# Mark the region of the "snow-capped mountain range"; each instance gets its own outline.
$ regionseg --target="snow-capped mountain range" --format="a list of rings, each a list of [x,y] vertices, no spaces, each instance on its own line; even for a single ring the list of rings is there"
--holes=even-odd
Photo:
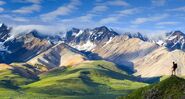
[[[51,42],[56,44],[57,42],[62,41],[79,50],[84,50],[89,51],[96,47],[96,45],[110,42],[112,38],[116,37],[114,36],[126,35],[130,38],[138,38],[144,41],[152,41],[154,40],[149,40],[147,36],[143,35],[141,35],[143,34],[138,32],[136,33],[132,33],[128,32],[124,33],[118,33],[113,30],[106,27],[107,26],[102,26],[92,29],[81,29],[73,28],[70,30],[66,32],[66,36],[64,37],[59,36],[61,35],[47,35],[37,32],[39,31],[34,30],[29,33],[31,33],[36,37],[40,39],[45,39]],[[154,42],[162,46],[165,46],[171,50],[179,49],[184,50],[185,50],[185,34],[180,31],[176,31],[172,32],[166,33],[166,38],[164,39],[160,39]],[[2,51],[8,48],[2,45],[6,45],[7,47],[7,44],[5,43],[8,38],[10,38],[13,40],[15,37],[14,38],[10,37],[11,30],[12,28],[7,26],[4,24],[0,24],[0,39],[1,51]]]
[[[164,71],[152,73],[145,70],[146,68],[155,69],[156,66],[163,66],[170,65],[170,62],[166,63],[166,60],[174,61],[178,61],[182,64],[184,64],[184,58],[185,45],[184,47],[185,39],[185,34],[180,31],[177,31],[166,33],[166,39],[160,39],[159,41],[151,42],[152,40],[148,38],[140,33],[118,33],[115,31],[104,26],[99,27],[92,29],[81,29],[73,28],[66,32],[66,36],[64,37],[60,35],[48,35],[40,33],[35,30],[16,36],[12,36],[11,32],[12,28],[9,27],[4,24],[0,24],[0,62],[3,63],[25,62],[31,65],[47,65],[48,69],[64,65],[74,65],[87,60],[102,59],[110,61],[122,66],[128,70],[133,70],[132,72],[138,71],[134,74],[145,76],[153,76],[165,74],[169,74],[169,71]],[[174,56],[181,58],[178,60],[175,59]],[[151,68],[147,65],[155,66]],[[184,65],[182,65],[182,68],[185,68]],[[185,73],[185,70],[180,72]]]
[[[80,50],[85,50],[89,51],[91,50],[98,44],[106,42],[112,38],[119,35],[119,34],[112,30],[109,30],[107,27],[103,26],[102,27],[98,27],[93,29],[86,29],[82,30],[74,28],[66,33],[66,38],[65,42],[74,47]]]
[[[147,36],[143,35],[141,35],[143,34],[138,32],[136,33],[132,33],[128,32],[124,33],[118,33],[113,30],[106,27],[106,26],[103,26],[92,29],[81,29],[73,28],[70,30],[66,32],[66,36],[64,37],[59,36],[61,35],[47,35],[40,33],[36,30],[31,31],[30,33],[31,33],[36,37],[40,38],[41,39],[47,39],[47,40],[52,42],[53,43],[57,43],[58,41],[62,41],[70,45],[79,49],[80,50],[91,50],[98,44],[104,43],[109,41],[116,36],[125,35],[126,35],[130,38],[138,38],[144,41],[152,41],[151,39],[149,40]],[[180,31],[175,31],[167,33],[166,34],[166,38],[164,39],[160,39],[154,42],[158,43],[157,44],[165,46],[171,50],[178,49],[185,50],[185,34]],[[7,39],[10,38],[10,34],[12,29],[13,28],[9,27],[3,23],[1,24],[0,25],[0,40],[1,46],[4,41],[5,43]],[[14,38],[11,37],[13,40],[15,37]],[[2,47],[1,48],[2,50]]]
[[[127,35],[131,38],[138,38],[144,41],[148,41],[150,39],[146,38],[148,37],[143,35],[139,32],[135,33],[125,32],[127,33],[123,33],[123,35]]]
[[[172,50],[179,49],[184,51],[185,49],[185,34],[180,31],[175,31],[167,33],[165,33],[166,37],[165,38],[161,38],[157,40],[150,39],[146,36],[141,33],[137,32],[138,33],[125,32],[127,33],[118,33],[111,29],[111,30],[104,26],[100,27],[99,27],[92,29],[86,29],[82,30],[75,28],[74,28],[66,33],[66,43],[67,43],[72,46],[80,50],[85,50],[89,51],[93,49],[97,44],[107,43],[111,41],[111,39],[115,37],[116,36],[126,35],[127,36],[130,38],[138,38],[142,40],[147,42],[151,42],[151,41],[161,46],[165,46],[166,47],[170,50]]]

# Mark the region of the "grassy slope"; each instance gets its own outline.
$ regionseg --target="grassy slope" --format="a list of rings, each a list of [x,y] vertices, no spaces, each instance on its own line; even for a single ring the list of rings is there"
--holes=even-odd
[[[121,97],[118,99],[184,99],[185,97],[185,79],[174,76],[172,76],[164,80],[159,83],[145,87],[139,89],[130,94],[126,97]]]
[[[20,90],[21,88],[21,86],[31,83],[37,80],[35,78],[34,76],[36,75],[32,75],[33,71],[30,69],[24,66],[18,65],[20,66],[14,65],[14,69],[8,69],[0,70],[0,95],[1,99],[7,99],[12,98],[17,96],[17,97],[22,94],[24,93]]]
[[[77,65],[78,66],[68,68],[64,70],[60,69],[56,69],[47,73],[40,75],[41,79],[41,80],[30,84],[23,87],[23,88],[27,93],[31,94],[36,97],[37,96],[57,98],[75,98],[81,98],[79,99],[87,98],[91,99],[98,98],[113,98],[116,96],[127,94],[131,90],[141,87],[145,86],[147,84],[132,81],[130,80],[132,77],[128,75],[123,71],[117,68],[114,63],[103,61],[95,61],[93,62],[84,63]]]
[[[29,67],[30,68],[23,66],[18,66],[14,64],[19,70],[16,69],[16,71],[12,70],[1,70],[0,73],[0,95],[1,99],[7,99],[11,98],[16,99],[67,99],[102,99],[102,98],[109,99],[116,98],[114,97],[127,94],[132,90],[141,87],[148,85],[144,83],[135,82],[133,77],[128,75],[123,71],[117,68],[113,63],[105,61],[92,61],[94,62],[83,63],[78,65],[74,67],[64,68],[60,68],[49,71],[40,75],[40,80],[35,82],[32,81],[36,81],[22,76],[27,72],[35,72]],[[28,73],[26,75],[29,77]],[[26,72],[23,71],[26,70]]]
[[[28,79],[24,77],[23,77],[16,73],[12,70],[7,69],[5,70],[1,70],[0,73],[0,97],[3,98],[8,98],[13,97],[19,94],[20,94],[22,93],[17,90],[19,90],[21,85],[23,85],[27,84],[31,82],[33,82],[33,80],[32,79]]]

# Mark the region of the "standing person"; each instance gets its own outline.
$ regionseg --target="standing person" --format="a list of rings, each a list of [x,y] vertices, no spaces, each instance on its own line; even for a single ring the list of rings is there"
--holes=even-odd
[[[173,62],[172,73],[172,75],[175,75],[177,67],[178,67],[177,64],[178,63]]]

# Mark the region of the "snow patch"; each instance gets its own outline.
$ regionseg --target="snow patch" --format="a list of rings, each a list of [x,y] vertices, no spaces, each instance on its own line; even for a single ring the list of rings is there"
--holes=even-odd
[[[0,23],[0,27],[2,27],[3,23]]]
[[[160,40],[156,42],[157,44],[161,46],[162,44],[163,46],[164,42],[163,40]]]
[[[89,40],[84,44],[80,45],[70,45],[73,47],[79,50],[83,50],[90,51],[97,46]]]
[[[168,38],[168,40],[172,40],[178,37],[177,36],[177,35],[173,36],[172,36]]]
[[[85,31],[81,30],[74,36],[77,37],[79,36]]]
[[[4,46],[4,42],[0,42],[0,51],[2,52],[6,52],[11,53],[11,51],[8,51],[6,47]]]

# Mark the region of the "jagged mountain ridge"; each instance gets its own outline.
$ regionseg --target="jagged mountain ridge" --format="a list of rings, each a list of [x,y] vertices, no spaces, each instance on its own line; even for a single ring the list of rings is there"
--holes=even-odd
[[[52,46],[53,46],[53,44],[47,40],[45,40],[38,38],[34,35],[31,33],[30,33],[23,36],[19,37],[8,41],[4,43],[4,45],[10,53],[9,52],[5,58],[5,62],[7,60],[9,60],[11,64],[11,61],[19,61],[17,62],[25,61],[30,60],[28,59],[35,57],[33,56],[37,55],[46,50]]]
[[[148,39],[147,37],[142,35],[142,34],[138,32],[139,33],[126,33],[120,34],[116,32],[112,29],[110,29],[105,26],[100,26],[102,27],[98,27],[93,29],[86,29],[82,30],[82,29],[73,28],[69,31],[66,34],[65,40],[67,44],[68,44],[73,47],[78,49],[79,50],[83,50],[90,51],[98,45],[104,44],[108,42],[112,39],[117,36],[125,35],[129,37],[130,38],[138,38],[144,41],[147,41]]]
[[[1,50],[0,54],[1,56],[1,62],[5,63],[20,62],[24,62],[46,50],[52,46],[54,45],[49,41],[45,39],[41,39],[40,37],[36,36],[34,32],[30,32],[30,33],[23,35],[18,36],[14,38],[9,39],[8,37],[4,42],[0,42],[2,43],[1,48],[4,48],[4,50]]]
[[[167,33],[167,38],[165,40],[164,45],[168,48],[172,50],[177,49],[185,50],[185,34],[180,31],[175,31],[173,32]]]
[[[96,47],[99,44],[105,43],[109,41],[111,39],[117,36],[125,35],[129,37],[130,38],[138,38],[144,41],[149,42],[153,41],[157,44],[161,46],[165,46],[166,47],[170,50],[180,49],[181,50],[185,50],[185,35],[184,33],[180,31],[176,31],[167,33],[166,34],[165,38],[160,38],[156,41],[157,40],[149,39],[146,35],[142,35],[144,34],[138,32],[136,33],[132,33],[128,32],[120,34],[115,32],[115,31],[104,26],[93,29],[87,29],[83,30],[75,28],[74,28],[66,33],[66,43],[80,50],[85,50],[89,51]]]
[[[109,30],[107,27],[103,26],[102,27],[98,27],[93,29],[86,29],[82,30],[74,28],[66,33],[66,39],[67,43],[74,43],[78,44],[86,42],[89,40],[89,41],[98,44],[96,43],[100,43],[100,42],[109,40],[110,38],[115,36],[118,35],[119,35],[119,34],[112,30]]]
[[[0,42],[4,42],[9,36],[10,38],[10,34],[11,28],[10,28],[4,24],[2,24],[4,23],[0,24]]]
[[[119,35],[119,34],[112,30],[111,30],[104,26],[100,27],[99,27],[92,29],[86,29],[82,30],[74,28],[66,33],[66,43],[80,50],[85,50],[89,51],[93,49],[97,44],[105,42],[114,37],[118,35]]]
[[[93,29],[81,29],[73,28],[70,30],[66,32],[66,36],[62,38],[60,34],[52,35],[48,35],[40,33],[36,30],[30,31],[36,36],[40,38],[41,39],[46,39],[54,43],[54,42],[56,43],[59,41],[64,41],[71,46],[72,46],[80,50],[92,50],[97,44],[104,43],[116,36],[122,35],[126,35],[130,37],[128,38],[138,38],[144,41],[153,41],[153,40],[148,38],[147,36],[142,34],[143,33],[136,32],[138,33],[132,33],[128,32],[120,34],[111,29],[110,29],[105,26],[101,26]],[[160,39],[160,45],[165,46],[171,50],[180,49],[180,50],[184,50],[185,48],[185,34],[180,31],[173,31],[175,32],[166,33],[166,35],[165,39]],[[0,31],[0,38],[1,36],[0,42],[1,42],[5,41],[9,36],[10,38],[10,32],[12,29],[12,28],[5,25],[6,24],[1,24]],[[158,41],[155,42],[158,43]]]
[[[169,71],[150,73],[144,72],[146,71],[145,66],[150,65],[147,63],[147,59],[151,61],[153,69],[162,67],[166,61],[167,57],[171,50],[166,49],[161,51],[162,47],[155,43],[150,42],[143,36],[139,33],[135,34],[126,33],[122,35],[117,33],[111,29],[104,26],[92,29],[88,29],[82,30],[74,28],[66,33],[66,38],[61,39],[65,44],[73,47],[77,50],[83,50],[91,52],[87,58],[88,59],[93,59],[92,54],[94,54],[101,59],[107,60],[115,63],[122,66],[127,69],[133,69],[136,75],[147,76],[153,77],[151,76],[169,75],[170,73]],[[41,34],[37,31],[34,31],[6,41],[7,42],[3,42],[3,46],[10,52],[8,53],[1,52],[1,57],[3,61],[8,63],[15,62],[25,62],[29,60],[35,59],[32,65],[39,63],[42,65],[49,65],[42,62],[38,61],[41,58],[48,62],[53,64],[47,67],[56,67],[63,66],[62,62],[63,61],[59,59],[63,56],[59,57],[51,53],[58,53],[62,52],[55,49],[51,50],[57,43],[53,43],[49,37]],[[179,31],[170,34],[166,42],[175,44],[175,42],[183,41],[183,33]],[[51,56],[57,60],[56,64],[52,61]],[[42,54],[47,51],[50,50],[49,54],[45,53],[46,55]],[[74,54],[82,55],[84,53],[76,53]],[[68,64],[70,60],[67,61],[64,65]],[[84,61],[83,57],[78,59]],[[151,60],[150,57],[157,57]],[[174,36],[177,38],[172,39],[172,36]],[[178,59],[182,56],[177,56]],[[158,51],[162,52],[160,55]],[[64,62],[66,60],[63,57]],[[180,60],[181,63],[184,60]],[[165,42],[163,45],[166,46]],[[168,58],[172,59],[171,56]],[[184,53],[183,51],[179,53]],[[170,66],[170,63],[167,65]],[[89,56],[92,58],[88,58]],[[176,48],[172,49],[175,50]],[[55,41],[58,42],[58,40]],[[171,45],[167,48],[169,48]],[[181,73],[184,74],[184,72]],[[175,55],[177,54],[172,54]],[[39,56],[41,57],[36,57]]]
[[[138,38],[144,41],[148,41],[149,40],[147,36],[141,34],[140,32],[134,33],[126,32],[128,33],[123,33],[123,35],[126,35],[130,37],[128,38]]]

